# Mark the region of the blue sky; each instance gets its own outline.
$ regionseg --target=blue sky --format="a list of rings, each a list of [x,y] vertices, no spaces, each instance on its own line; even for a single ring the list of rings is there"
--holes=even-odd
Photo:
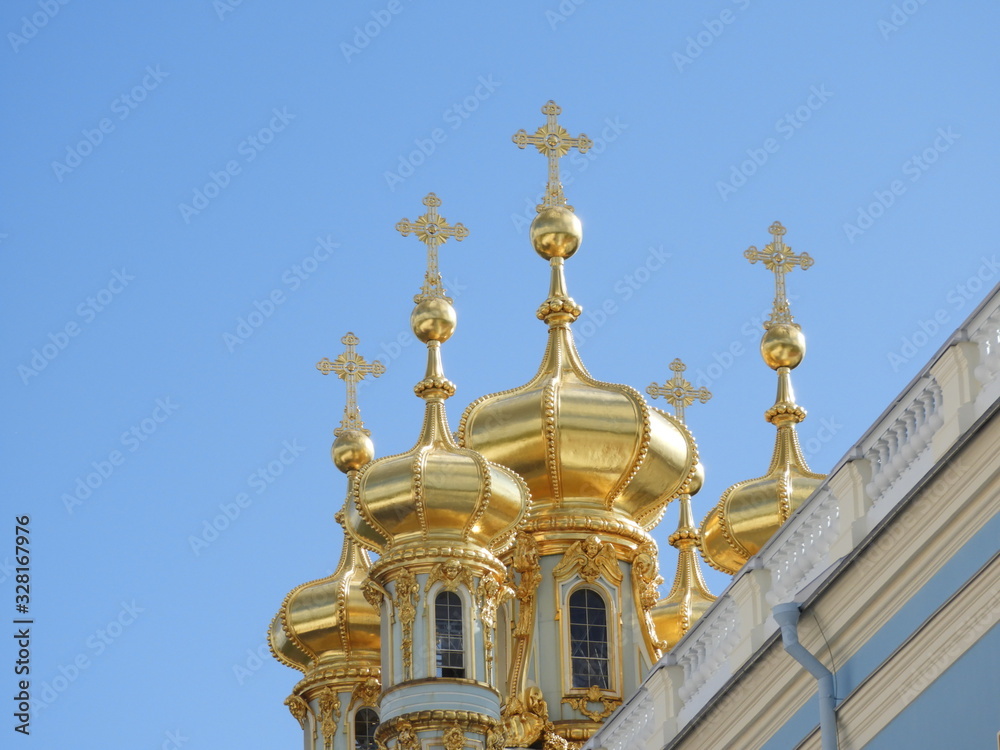
[[[771,275],[741,255],[779,219],[792,249],[813,255],[815,267],[788,276],[793,312],[808,336],[809,352],[794,377],[800,403],[810,412],[799,433],[814,470],[830,469],[1000,278],[994,227],[1000,162],[996,3],[874,2],[527,3],[428,3],[388,0],[350,4],[207,0],[128,4],[11,0],[2,9],[4,199],[0,219],[4,328],[3,500],[8,531],[0,548],[3,612],[13,613],[13,517],[30,514],[32,692],[42,703],[24,745],[128,748],[297,747],[300,729],[282,704],[297,675],[264,655],[266,625],[289,588],[333,569],[341,540],[333,520],[346,486],[327,454],[345,397],[340,382],[316,372],[315,361],[340,354],[347,330],[360,336],[359,352],[386,363],[386,375],[360,389],[362,412],[381,456],[407,449],[417,436],[421,405],[410,388],[423,375],[424,353],[405,333],[424,265],[423,246],[393,230],[399,218],[417,218],[428,191],[442,198],[441,215],[470,229],[468,240],[443,247],[440,264],[460,317],[458,331],[444,349],[445,369],[459,389],[449,408],[453,426],[471,399],[527,381],[541,357],[546,332],[533,313],[547,292],[547,268],[529,247],[526,227],[545,176],[545,160],[510,143],[514,131],[539,127],[545,100],[557,100],[567,130],[593,138],[592,152],[564,159],[566,193],[586,226],[582,250],[566,264],[569,291],[586,310],[576,327],[584,360],[595,377],[638,387],[665,380],[675,356],[715,397],[687,413],[709,475],[694,508],[699,519],[728,485],[766,470],[774,433],[761,416],[773,400],[775,379],[755,350],[774,290]],[[672,578],[672,508],[658,531],[664,577]],[[208,541],[205,527],[228,509],[229,526]],[[6,666],[4,693],[16,687]]]

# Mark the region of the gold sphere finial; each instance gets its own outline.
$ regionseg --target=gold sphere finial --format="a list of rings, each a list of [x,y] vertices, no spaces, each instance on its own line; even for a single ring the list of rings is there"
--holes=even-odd
[[[411,314],[411,327],[418,339],[425,344],[431,341],[444,342],[448,340],[454,332],[457,324],[457,315],[452,305],[444,297],[438,297],[423,300],[418,303]]]
[[[374,446],[372,440],[363,432],[359,430],[349,429],[341,432],[334,441],[331,450],[331,455],[334,463],[339,470],[345,474],[359,469],[374,458]]]
[[[548,261],[554,257],[569,258],[576,252],[582,240],[582,223],[573,211],[564,206],[544,207],[532,222],[530,229],[530,238],[535,251]]]
[[[770,368],[777,370],[782,367],[793,369],[799,365],[804,357],[806,346],[805,336],[796,324],[777,323],[771,325],[763,335],[760,346],[761,354],[765,362]]]

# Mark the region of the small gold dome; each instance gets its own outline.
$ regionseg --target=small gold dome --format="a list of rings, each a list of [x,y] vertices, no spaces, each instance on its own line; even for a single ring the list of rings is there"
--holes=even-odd
[[[476,452],[458,447],[453,441],[444,416],[443,402],[429,401],[421,438],[409,452],[380,459],[368,465],[357,477],[354,498],[356,513],[347,514],[350,532],[382,555],[403,547],[425,547],[436,544],[485,549],[497,555],[510,545],[513,533],[531,500],[523,481],[513,471],[489,462]]]
[[[331,449],[331,455],[334,463],[340,471],[346,473],[357,470],[372,460],[374,456],[374,446],[370,437],[360,430],[349,429],[342,432],[335,440]]]
[[[423,300],[416,306],[411,314],[411,327],[418,339],[423,343],[431,341],[445,342],[452,336],[457,324],[457,315],[451,304],[445,299],[438,297]]]
[[[378,668],[380,664],[380,627],[379,614],[363,596],[362,586],[371,565],[366,553],[357,547],[352,539],[345,535],[341,559],[335,572],[328,577],[302,584],[288,594],[272,623],[269,638],[271,649],[277,659],[287,665],[305,672],[315,668],[339,666]]]
[[[537,253],[549,261],[552,257],[569,258],[576,252],[582,240],[582,223],[573,211],[563,206],[547,207],[537,214],[530,227],[530,238],[533,246]]]
[[[805,336],[796,324],[772,324],[762,337],[760,348],[761,354],[766,364],[771,368],[776,370],[781,367],[786,367],[793,369],[801,363],[806,350]]]
[[[696,465],[692,476],[688,483],[686,490],[687,494],[692,496],[698,494],[704,485],[705,471],[703,464],[699,461]]]

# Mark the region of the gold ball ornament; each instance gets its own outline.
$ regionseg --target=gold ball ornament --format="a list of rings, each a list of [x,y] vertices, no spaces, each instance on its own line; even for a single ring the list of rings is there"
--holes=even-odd
[[[433,341],[446,342],[454,332],[457,322],[457,315],[451,304],[446,300],[439,298],[434,298],[421,301],[414,309],[411,315],[411,327],[418,339],[423,343]]]
[[[763,359],[769,367],[776,370],[782,367],[795,368],[800,364],[804,356],[806,348],[805,336],[797,326],[786,324],[776,324],[767,329],[761,341],[760,348]]]
[[[345,430],[334,442],[331,449],[331,455],[334,463],[339,470],[345,473],[359,469],[374,458],[374,446],[372,440],[362,432],[357,430]]]
[[[532,222],[530,229],[530,238],[533,246],[537,253],[549,261],[552,257],[569,258],[576,252],[582,240],[582,223],[575,213],[564,207],[551,207],[540,211]]]

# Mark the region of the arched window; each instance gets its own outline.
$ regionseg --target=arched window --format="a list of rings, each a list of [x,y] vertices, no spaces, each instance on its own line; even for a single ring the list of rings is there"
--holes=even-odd
[[[355,718],[355,750],[376,750],[377,746],[375,740],[375,730],[379,723],[379,718],[377,712],[370,708],[364,707],[357,711]]]
[[[607,609],[604,599],[595,590],[583,588],[572,593],[569,599],[570,639],[572,674],[572,687],[577,688],[588,688],[593,685],[606,690],[609,686],[609,659]]]
[[[461,598],[456,592],[443,591],[435,597],[436,649],[437,677],[466,677],[465,660],[463,611]]]

